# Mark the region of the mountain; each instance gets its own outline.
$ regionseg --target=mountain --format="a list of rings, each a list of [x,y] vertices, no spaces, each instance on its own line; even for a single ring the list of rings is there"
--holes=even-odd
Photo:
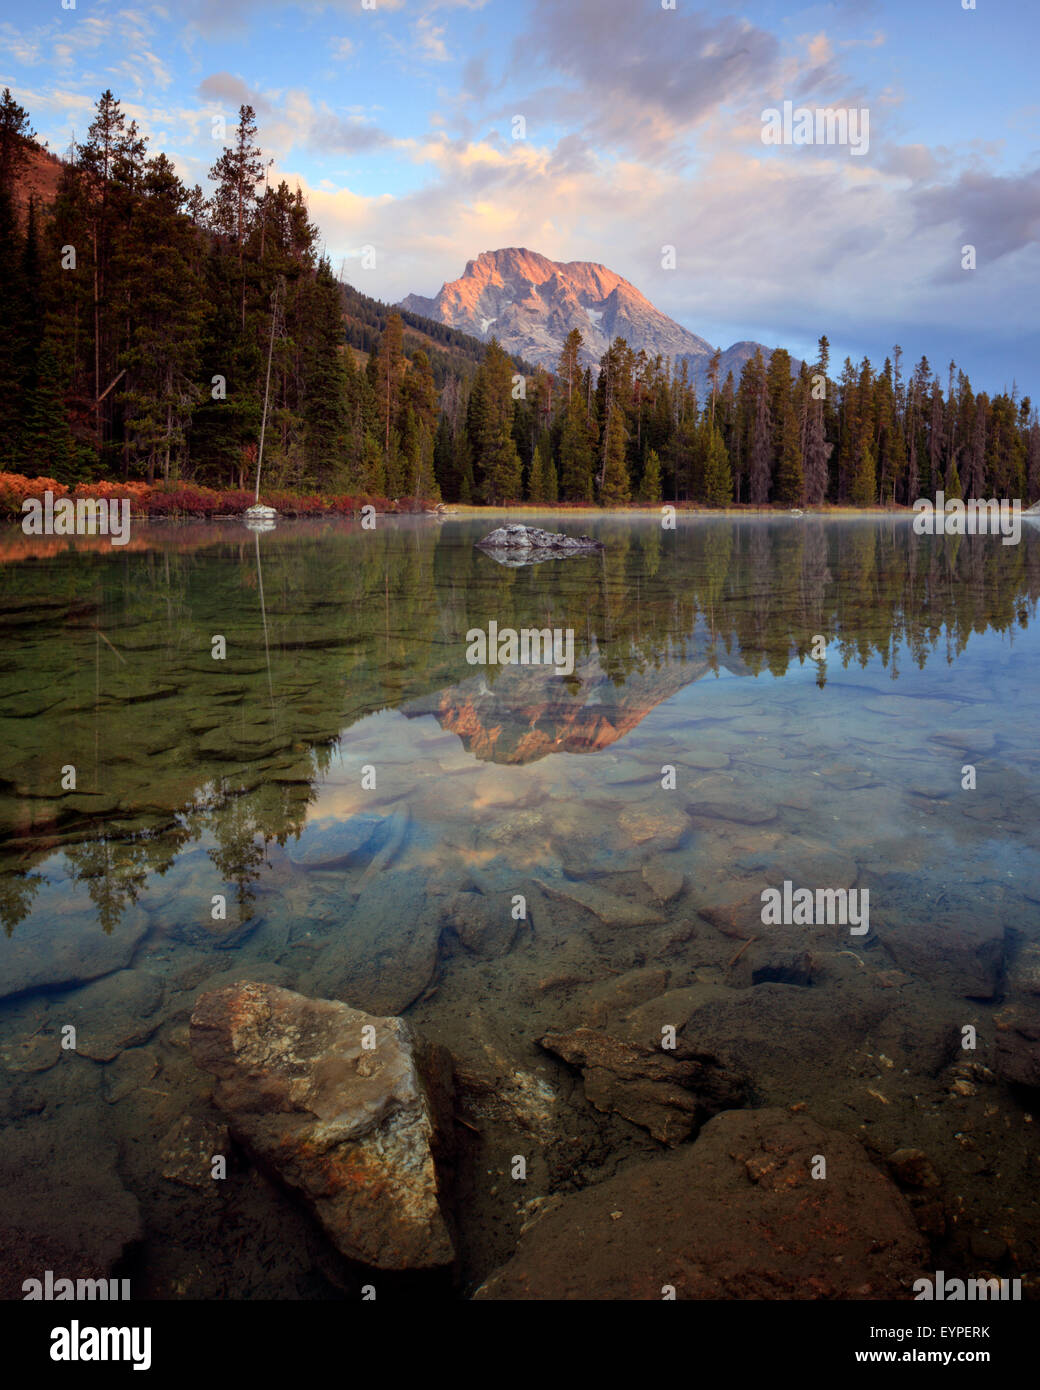
[[[418,697],[399,706],[407,718],[434,716],[443,728],[458,735],[466,750],[482,761],[519,765],[530,763],[551,754],[598,752],[625,738],[651,711],[692,683],[713,672],[714,667],[692,640],[661,656],[644,670],[627,671],[623,679],[605,670],[597,651],[576,662],[573,684],[548,667],[510,666],[499,669],[492,685],[482,672],[442,691]],[[748,676],[751,672],[741,657],[733,655],[717,663],[734,676]]]
[[[508,248],[483,253],[469,262],[462,277],[444,285],[433,299],[411,294],[399,303],[401,308],[487,340],[494,336],[506,350],[555,371],[566,334],[577,327],[584,337],[583,361],[595,365],[616,337],[623,337],[634,350],[688,361],[693,379],[702,387],[713,351],[711,344],[664,315],[631,283],[601,264],[590,262],[556,262],[524,248]],[[721,356],[720,384],[730,369],[738,380],[742,366],[760,346],[766,359],[772,350],[756,343],[744,341],[733,344]]]

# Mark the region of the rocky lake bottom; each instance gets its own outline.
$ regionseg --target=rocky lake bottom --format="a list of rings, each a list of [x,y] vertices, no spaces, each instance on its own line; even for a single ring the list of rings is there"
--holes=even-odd
[[[387,523],[372,537],[349,525],[189,536],[173,527],[124,556],[69,546],[39,560],[0,557],[0,625],[11,662],[0,689],[7,766],[0,784],[0,1110],[0,1237],[5,1298],[45,1271],[129,1276],[134,1298],[246,1299],[363,1297],[594,1298],[911,1298],[913,1281],[934,1271],[1022,1280],[1024,1298],[1040,1294],[1040,744],[1040,650],[1035,633],[1040,534],[1029,530],[1015,552],[990,538],[916,538],[905,523],[799,520],[599,524],[604,553],[512,569],[474,551],[475,523]],[[296,1017],[277,988],[382,1018],[401,1017],[438,1079],[433,1150],[449,1255],[361,1261],[344,1249],[384,1250],[403,1166],[366,1219],[366,1246],[330,1239],[328,1218],[297,1194],[305,1139],[256,1134],[236,1114],[233,1076],[220,1103],[198,1045],[200,999],[224,990],[233,1048],[244,981]],[[467,665],[465,632],[488,621],[574,630],[575,670]],[[762,893],[784,885],[870,895],[867,924],[764,924]]]

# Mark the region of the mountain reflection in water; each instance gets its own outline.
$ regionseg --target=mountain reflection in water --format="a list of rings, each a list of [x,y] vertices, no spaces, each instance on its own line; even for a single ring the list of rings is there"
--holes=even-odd
[[[1011,643],[1034,616],[1040,581],[1040,533],[1027,527],[1020,547],[1004,547],[986,537],[917,538],[905,522],[686,519],[671,533],[650,520],[604,520],[593,527],[607,549],[600,555],[507,571],[473,547],[488,523],[383,521],[374,533],[353,525],[298,523],[261,538],[232,527],[139,528],[128,553],[72,542],[29,564],[20,532],[9,535],[0,598],[5,664],[0,689],[6,762],[0,796],[0,907],[8,932],[32,910],[40,865],[63,855],[69,881],[84,886],[105,928],[191,845],[206,839],[210,859],[246,916],[271,843],[282,845],[301,831],[329,773],[378,710],[433,716],[474,758],[515,765],[561,753],[592,753],[624,743],[648,716],[693,683],[706,690],[717,678],[812,677],[822,693],[815,709],[826,714],[828,685],[870,668],[871,686],[913,676],[913,695],[951,691],[951,667],[988,631]],[[504,627],[573,628],[577,666],[571,678],[537,666],[475,669],[465,662],[465,633],[494,619]],[[985,683],[957,696],[975,702],[997,699]],[[61,792],[61,768],[77,768],[76,791]],[[996,708],[995,722],[1015,723],[1021,708]],[[213,636],[226,637],[226,660],[211,657]],[[824,659],[809,656],[819,635],[827,639]]]

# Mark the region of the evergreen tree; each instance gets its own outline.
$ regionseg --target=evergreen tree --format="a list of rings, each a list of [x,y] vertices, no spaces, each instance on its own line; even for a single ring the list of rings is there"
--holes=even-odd
[[[579,395],[575,394],[566,410],[561,437],[559,478],[562,500],[590,504],[593,499],[593,482],[595,441],[586,414],[584,404]]]
[[[708,505],[714,507],[726,507],[732,502],[733,486],[730,464],[721,434],[717,429],[710,429],[704,472],[705,482],[705,500]]]
[[[28,113],[13,97],[9,88],[5,87],[0,98],[0,194],[11,196],[22,172],[27,164],[36,133],[31,126]]]
[[[617,506],[629,502],[631,497],[629,476],[625,455],[625,433],[623,412],[620,405],[615,405],[610,413],[606,431],[606,449],[600,498],[601,503],[606,506]]]
[[[640,500],[647,503],[661,502],[661,475],[659,455],[655,449],[650,449],[647,454],[640,485]]]
[[[49,477],[68,486],[80,481],[78,462],[61,389],[58,365],[51,347],[45,342],[39,352],[36,379],[26,401],[24,428],[21,433],[19,461],[21,471],[27,475]]]
[[[492,505],[520,499],[522,490],[522,467],[511,432],[504,424],[484,459],[482,491],[483,500]]]
[[[856,507],[871,507],[876,501],[876,464],[873,450],[868,439],[864,438],[861,442],[858,463],[851,480],[850,499]]]
[[[528,498],[531,502],[545,504],[556,500],[551,494],[555,491],[555,471],[552,460],[551,443],[548,431],[543,431],[536,444],[528,484]]]
[[[136,236],[122,251],[119,267],[121,283],[130,302],[130,330],[116,364],[123,374],[118,400],[123,409],[123,431],[150,483],[159,469],[167,481],[171,475],[171,461],[182,462],[191,415],[201,395],[195,383],[198,367],[198,341],[204,310],[204,288],[198,268],[200,247],[197,234],[182,210],[186,194],[167,156],[160,154],[147,164],[135,219]]]

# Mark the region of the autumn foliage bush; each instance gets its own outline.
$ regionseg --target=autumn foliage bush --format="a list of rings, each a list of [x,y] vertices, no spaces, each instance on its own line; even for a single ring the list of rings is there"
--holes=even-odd
[[[17,517],[22,514],[22,502],[29,498],[42,500],[48,490],[57,498],[129,499],[133,515],[159,518],[191,518],[241,515],[254,503],[254,493],[247,490],[222,491],[191,483],[172,483],[152,485],[140,481],[122,482],[103,481],[79,484],[72,490],[53,479],[44,477],[28,478],[20,474],[0,473],[0,516]],[[423,500],[408,498],[392,501],[379,497],[343,494],[332,496],[274,491],[261,493],[261,503],[273,507],[284,516],[312,517],[326,515],[356,515],[364,505],[372,505],[382,512],[411,513],[421,511],[430,504]]]

